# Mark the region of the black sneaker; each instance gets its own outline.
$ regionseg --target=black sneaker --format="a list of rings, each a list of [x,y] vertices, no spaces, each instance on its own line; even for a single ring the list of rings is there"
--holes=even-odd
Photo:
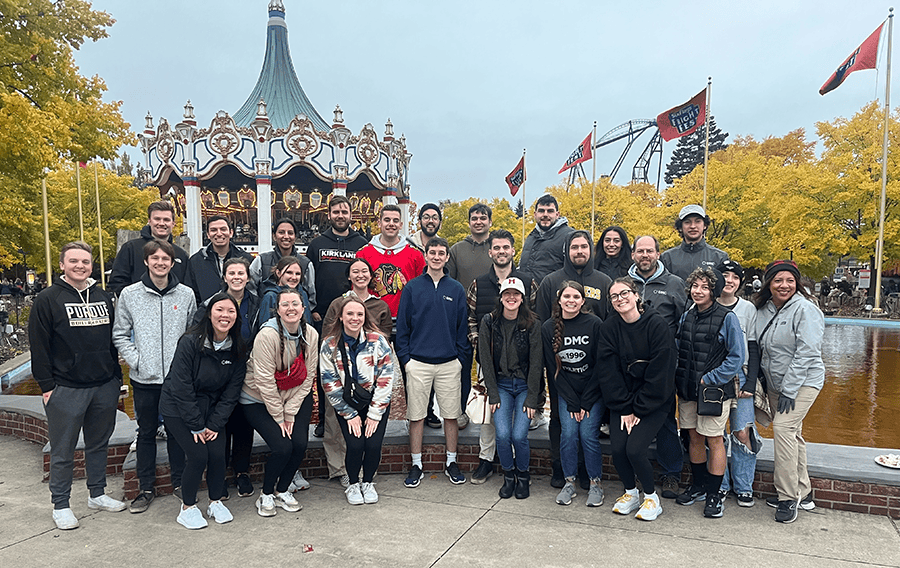
[[[151,503],[154,499],[154,493],[151,491],[142,491],[131,503],[128,510],[132,513],[141,513],[146,511]]]
[[[706,498],[706,492],[703,488],[699,488],[691,485],[682,493],[676,497],[676,504],[688,506],[696,502]]]
[[[552,462],[552,472],[550,484],[553,488],[561,489],[566,485],[566,480],[559,462]]]
[[[753,507],[755,503],[754,498],[752,492],[742,492],[736,494],[736,499],[739,506],[744,507]]]
[[[408,488],[415,488],[419,486],[420,482],[424,477],[424,475],[420,467],[416,465],[413,465],[407,477],[404,482],[404,485]]]
[[[812,496],[812,490],[800,501],[799,506],[800,508],[806,511],[810,511],[815,510],[816,506]]]
[[[493,473],[493,465],[489,460],[480,459],[478,467],[472,475],[470,480],[472,484],[483,484]]]
[[[810,492],[801,500],[799,504],[799,508],[808,511],[813,511],[816,507],[815,503],[812,497],[812,492]],[[777,495],[766,498],[766,504],[771,507],[776,508],[778,507],[780,502],[778,499]]]
[[[466,483],[466,477],[461,472],[455,460],[445,467],[444,473],[449,479],[452,483],[457,485]]]
[[[782,523],[792,523],[797,519],[798,513],[798,505],[797,501],[789,500],[791,501],[779,501],[775,515],[775,521]]]
[[[676,499],[680,492],[679,481],[678,477],[671,475],[663,475],[660,480],[660,484],[662,488],[661,495],[663,498],[670,499]]]
[[[239,497],[247,497],[253,495],[254,489],[251,481],[247,473],[241,473],[236,476],[235,483],[238,489],[238,493]]]
[[[439,418],[435,415],[430,415],[425,417],[425,425],[431,428],[436,429],[441,429],[442,424]]]
[[[708,518],[720,518],[723,516],[724,506],[721,494],[709,494],[706,499],[706,503],[704,509],[704,516]]]
[[[316,426],[313,433],[313,436],[317,438],[323,438],[324,436],[324,429],[325,431],[324,421],[320,421]]]

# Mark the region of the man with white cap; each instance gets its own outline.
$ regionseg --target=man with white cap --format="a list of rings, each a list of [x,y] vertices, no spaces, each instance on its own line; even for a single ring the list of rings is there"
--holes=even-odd
[[[708,244],[705,239],[705,233],[712,221],[700,205],[691,204],[682,208],[676,221],[675,226],[683,240],[682,244],[667,250],[662,253],[660,260],[669,272],[685,280],[694,269],[700,267],[713,268],[729,258],[727,253]]]

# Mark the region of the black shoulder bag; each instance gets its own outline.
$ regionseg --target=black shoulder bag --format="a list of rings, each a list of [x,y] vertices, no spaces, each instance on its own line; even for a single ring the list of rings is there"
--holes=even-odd
[[[368,408],[375,393],[360,386],[351,373],[351,366],[347,354],[343,338],[339,337],[337,339],[344,367],[345,378],[342,397],[345,402],[361,414]]]

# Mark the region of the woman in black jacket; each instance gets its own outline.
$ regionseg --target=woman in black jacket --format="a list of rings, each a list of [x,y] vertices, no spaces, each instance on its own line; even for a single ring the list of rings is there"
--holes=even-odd
[[[605,228],[596,244],[594,259],[596,269],[604,273],[613,280],[628,275],[628,271],[633,263],[630,244],[625,230],[617,226],[612,226]]]
[[[652,522],[662,511],[654,486],[653,469],[649,457],[649,446],[659,431],[674,403],[674,375],[677,361],[674,338],[665,320],[653,310],[645,313],[634,282],[630,277],[615,279],[609,291],[610,300],[619,317],[610,317],[602,324],[599,343],[600,359],[606,363],[601,366],[600,378],[604,401],[610,409],[610,436],[612,457],[619,476],[625,488],[625,494],[619,498],[613,508],[613,512],[626,515],[638,510],[636,518]],[[636,477],[640,480],[645,496],[642,504],[636,484]]]
[[[246,345],[250,346],[262,322],[257,321],[261,302],[256,292],[248,287],[250,280],[249,261],[242,257],[234,257],[226,260],[223,265],[223,275],[222,290],[238,302],[241,325],[240,332]],[[226,441],[226,457],[234,473],[234,484],[238,488],[238,496],[247,497],[255,492],[248,473],[254,435],[254,431],[245,417],[242,406],[238,403],[234,409],[226,425],[225,431]],[[194,325],[199,324],[206,315],[210,299],[199,305],[194,318]],[[222,498],[228,499],[227,484]]]
[[[504,482],[499,492],[500,497],[506,499],[514,494],[518,500],[529,497],[530,475],[529,471],[530,451],[528,436],[530,422],[539,406],[539,392],[542,367],[541,324],[525,302],[525,286],[521,279],[514,277],[502,280],[497,307],[481,321],[478,347],[480,360],[496,430],[497,452],[505,474]]]
[[[198,490],[204,470],[206,470],[210,502],[206,513],[219,524],[231,521],[234,517],[221,502],[225,487],[225,436],[220,435],[237,402],[246,370],[246,348],[240,333],[241,324],[238,303],[225,292],[219,292],[210,299],[208,312],[199,325],[193,327],[179,340],[171,367],[162,387],[159,407],[169,434],[175,438],[184,455],[170,455],[170,461],[183,460],[182,495],[183,504],[176,520],[188,529],[206,528],[207,522],[196,505]]]

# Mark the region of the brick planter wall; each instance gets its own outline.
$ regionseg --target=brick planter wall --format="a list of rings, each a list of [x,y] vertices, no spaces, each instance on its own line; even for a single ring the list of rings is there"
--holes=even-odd
[[[48,440],[46,420],[39,419],[32,416],[8,411],[0,411],[0,435],[7,435],[26,440],[42,445],[47,444]],[[129,452],[129,445],[108,446],[107,475],[119,475],[123,473],[123,464]],[[74,457],[74,479],[82,479],[86,477],[83,450],[76,450]],[[43,469],[45,482],[49,477],[50,456],[46,452],[43,457]]]

